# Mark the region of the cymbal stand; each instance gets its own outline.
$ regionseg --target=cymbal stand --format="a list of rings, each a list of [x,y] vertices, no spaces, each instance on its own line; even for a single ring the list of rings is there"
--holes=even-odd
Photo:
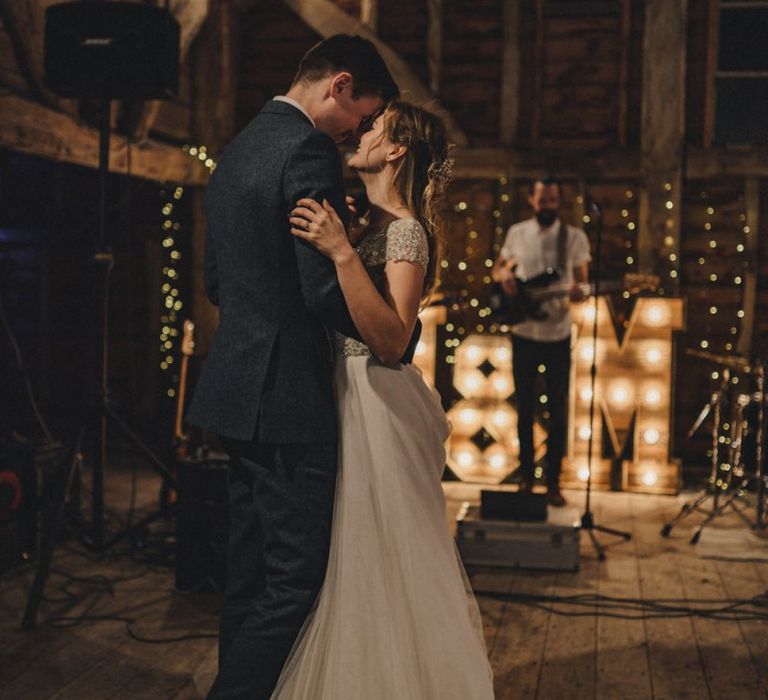
[[[721,477],[720,454],[720,432],[722,412],[727,399],[727,394],[730,384],[730,373],[729,369],[722,369],[722,380],[717,390],[711,394],[709,403],[703,408],[694,424],[688,433],[689,438],[695,433],[710,413],[712,414],[712,428],[711,432],[712,440],[710,474],[704,487],[691,499],[683,505],[677,515],[663,526],[660,534],[667,538],[675,526],[688,516],[695,512],[710,514],[718,510],[724,482]],[[712,499],[711,509],[707,509],[701,506],[710,498]],[[699,538],[694,535],[695,539],[690,540],[694,544]]]
[[[757,493],[755,529],[768,529],[768,474],[765,470],[766,448],[768,444],[768,411],[765,403],[768,398],[768,387],[766,387],[765,375],[766,367],[764,361],[760,361],[757,368],[759,405],[758,412],[758,426],[756,434],[756,467]]]
[[[748,525],[757,529],[762,529],[766,527],[765,499],[768,486],[768,474],[763,473],[764,452],[766,435],[765,424],[766,413],[765,400],[766,396],[765,375],[765,367],[762,362],[755,365],[758,388],[757,394],[759,399],[754,472],[750,474],[744,474],[742,480],[731,491],[719,506],[715,505],[707,517],[696,530],[691,540],[694,545],[698,541],[704,528],[716,517],[724,513],[729,508],[735,511]],[[756,485],[756,512],[754,526],[743,512],[743,508],[736,507],[737,500],[746,502],[747,489],[753,481]]]

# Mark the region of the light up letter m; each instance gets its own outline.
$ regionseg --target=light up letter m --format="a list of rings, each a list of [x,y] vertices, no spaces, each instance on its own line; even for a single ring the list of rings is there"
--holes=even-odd
[[[567,463],[563,468],[562,482],[564,486],[583,485],[588,476],[587,462],[590,431],[594,432],[592,443],[592,484],[600,489],[610,487],[611,464],[621,459],[621,487],[625,490],[659,493],[675,493],[679,486],[680,464],[671,457],[671,422],[673,378],[673,332],[683,329],[683,303],[682,299],[646,298],[638,299],[623,337],[619,342],[611,317],[609,305],[603,297],[598,300],[597,357],[594,422],[589,426],[590,372],[593,354],[592,336],[595,313],[593,302],[589,301],[574,308],[574,317],[578,328],[572,362]]]

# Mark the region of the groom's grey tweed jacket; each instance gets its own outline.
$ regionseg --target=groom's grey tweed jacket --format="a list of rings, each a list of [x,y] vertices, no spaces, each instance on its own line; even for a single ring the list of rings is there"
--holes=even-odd
[[[290,233],[289,213],[300,197],[327,198],[343,220],[347,219],[340,155],[332,139],[314,127],[300,111],[284,102],[271,100],[222,153],[207,189],[205,201],[207,224],[204,270],[206,293],[220,311],[220,322],[196,388],[188,416],[191,423],[227,437],[270,443],[334,442],[337,438],[336,412],[332,383],[332,347],[325,326],[353,337],[359,337],[352,322],[331,261]],[[406,355],[412,358],[415,336]]]

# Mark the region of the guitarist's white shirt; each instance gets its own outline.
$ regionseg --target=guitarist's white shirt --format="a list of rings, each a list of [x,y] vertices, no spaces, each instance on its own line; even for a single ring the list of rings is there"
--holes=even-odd
[[[515,276],[523,280],[532,278],[551,269],[556,269],[558,262],[558,234],[560,226],[559,217],[550,227],[542,228],[535,217],[510,226],[500,253],[503,258],[516,261]],[[561,300],[550,300],[541,306],[548,314],[548,318],[541,320],[526,320],[512,327],[513,334],[530,340],[554,342],[570,338],[572,322],[568,299]],[[588,238],[583,230],[572,226],[567,226],[566,265],[560,282],[570,285],[574,282],[573,268],[591,261]]]

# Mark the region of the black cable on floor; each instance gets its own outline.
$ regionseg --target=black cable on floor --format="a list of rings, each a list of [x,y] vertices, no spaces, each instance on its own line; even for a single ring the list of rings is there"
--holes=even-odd
[[[597,594],[586,594],[567,596],[528,594],[478,589],[474,591],[476,596],[525,605],[563,616],[596,616],[638,620],[663,618],[696,617],[718,620],[745,621],[768,621],[768,590],[750,599],[647,599],[614,597]],[[555,606],[589,607],[589,610],[563,610]],[[696,604],[707,607],[696,607]]]

